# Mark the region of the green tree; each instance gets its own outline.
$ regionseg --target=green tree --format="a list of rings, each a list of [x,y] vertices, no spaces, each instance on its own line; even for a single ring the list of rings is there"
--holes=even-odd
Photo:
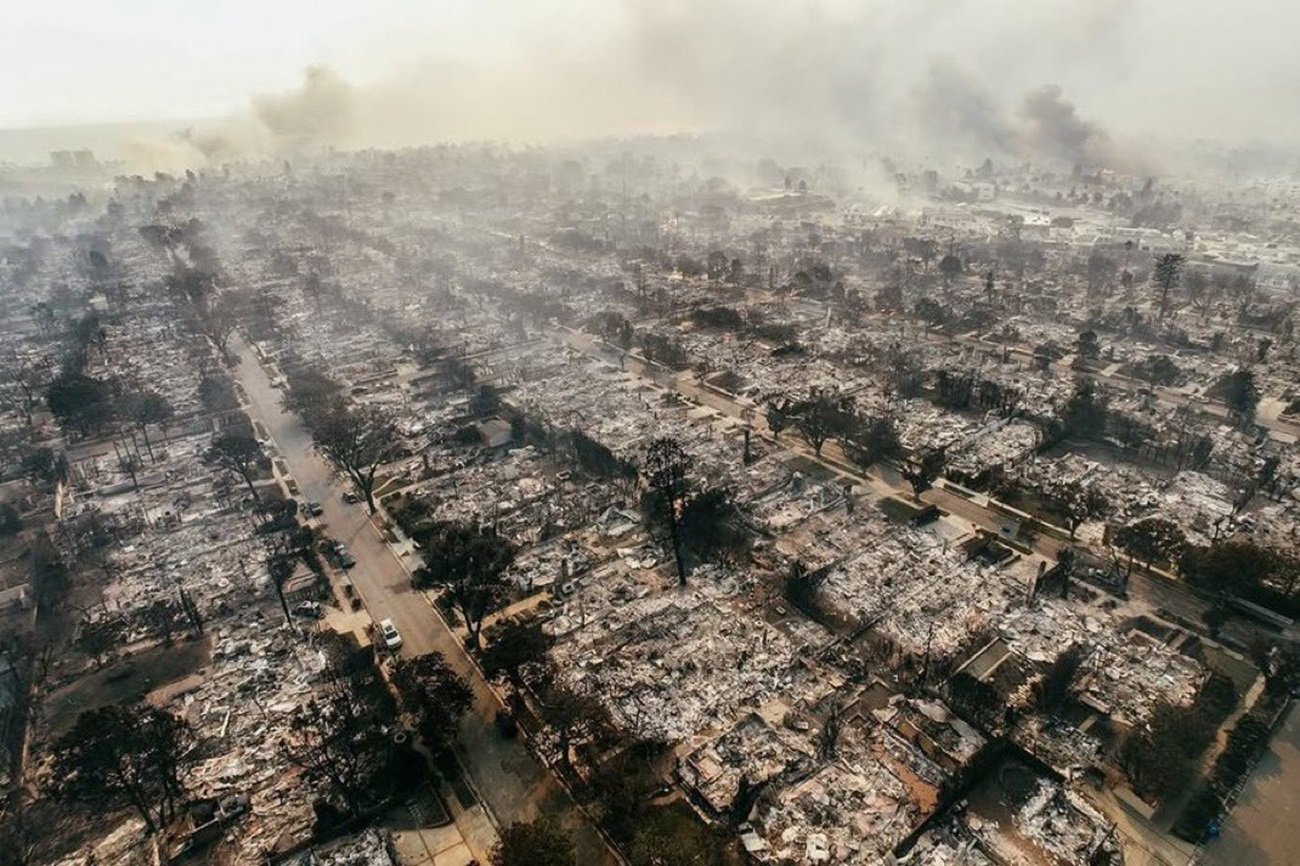
[[[303,367],[286,372],[287,389],[283,402],[285,408],[306,418],[311,414],[324,411],[336,401],[341,393],[343,387],[323,372],[313,367]]]
[[[700,558],[717,561],[735,561],[749,550],[751,540],[740,509],[727,488],[715,487],[689,495],[680,506],[679,523],[679,535],[682,545]]]
[[[782,397],[770,397],[767,402],[765,413],[765,422],[775,438],[779,438],[780,433],[790,426],[791,420],[789,409],[789,401]]]
[[[1185,260],[1182,255],[1175,253],[1169,253],[1159,256],[1156,260],[1153,272],[1153,279],[1160,291],[1159,298],[1159,309],[1161,317],[1167,315],[1169,307],[1168,301],[1171,290],[1179,284]]]
[[[1049,508],[1059,514],[1063,518],[1070,533],[1070,538],[1074,540],[1078,527],[1085,521],[1105,516],[1109,511],[1109,500],[1096,488],[1078,481],[1066,481],[1048,488],[1044,493]]]
[[[1288,695],[1300,682],[1300,644],[1288,641],[1272,642],[1261,637],[1252,640],[1249,646],[1252,658],[1258,668],[1265,675],[1265,683],[1268,694],[1275,696]]]
[[[824,444],[831,438],[843,436],[853,428],[853,415],[845,400],[835,395],[820,392],[791,406],[790,413],[795,427],[803,438],[813,447],[816,455],[820,456]]]
[[[963,267],[960,257],[952,253],[943,256],[939,263],[939,270],[945,282],[950,283],[957,277],[961,275]]]
[[[1130,731],[1121,742],[1118,754],[1119,762],[1137,792],[1148,799],[1158,799],[1185,783],[1193,773],[1193,756],[1188,754],[1187,745],[1190,741],[1190,722],[1188,714],[1162,700],[1154,709],[1145,725],[1137,727]]]
[[[0,538],[6,538],[15,535],[22,530],[23,526],[21,517],[17,509],[9,502],[0,503]]]
[[[669,532],[669,538],[674,556],[679,585],[686,586],[686,572],[681,540],[681,509],[690,490],[689,475],[690,458],[677,439],[670,437],[662,437],[651,442],[645,453],[642,470],[650,495],[657,500],[657,508],[662,515]]]
[[[487,631],[487,645],[482,658],[482,666],[487,677],[503,677],[517,690],[522,690],[524,683],[523,673],[531,666],[544,664],[553,639],[543,631],[540,620],[533,618],[528,620],[512,619]]]
[[[516,552],[515,545],[489,528],[475,527],[463,522],[456,522],[431,529],[417,539],[425,550],[425,565],[414,575],[418,585],[441,587],[466,626],[469,638],[475,649],[480,649],[482,625],[486,616],[497,609],[509,591],[503,576],[512,563]]]
[[[589,788],[598,810],[601,827],[625,850],[629,846],[656,790],[662,786],[666,759],[671,762],[671,751],[667,744],[655,741],[635,740],[604,759],[591,776]]]
[[[1233,415],[1243,427],[1250,424],[1254,419],[1260,396],[1253,371],[1245,368],[1240,368],[1225,376],[1222,385],[1223,400]]]
[[[1104,394],[1099,391],[1090,378],[1080,378],[1076,383],[1076,389],[1061,411],[1062,431],[1065,436],[1086,439],[1098,439],[1104,434],[1108,415],[1108,402]]]
[[[81,713],[71,729],[52,744],[53,773],[58,794],[66,799],[90,803],[102,809],[107,798],[123,798],[135,808],[151,834],[163,828],[184,801],[183,766],[193,737],[185,722],[168,712],[142,704],[130,706],[114,705]]]
[[[1272,552],[1248,540],[1233,539],[1214,543],[1206,549],[1189,550],[1181,559],[1180,566],[1189,580],[1202,587],[1224,595],[1235,595],[1259,586],[1274,572],[1278,565],[1278,557]]]
[[[205,409],[209,412],[219,412],[231,410],[237,408],[239,404],[235,388],[228,377],[219,374],[201,378],[197,390],[198,398]]]
[[[644,818],[634,835],[630,851],[630,866],[721,866],[723,859],[723,846],[719,838],[706,826],[686,811],[666,808],[653,811]]]
[[[44,446],[27,453],[22,460],[22,466],[34,483],[39,482],[51,486],[61,481],[66,481],[68,468],[66,457],[61,453]]]
[[[46,402],[51,412],[61,425],[72,428],[84,436],[101,429],[114,419],[113,389],[109,383],[79,373],[64,370],[52,381],[46,392]]]
[[[398,457],[400,440],[393,417],[389,411],[381,407],[350,408],[340,403],[336,403],[325,411],[309,415],[307,420],[318,450],[344,471],[363,494],[371,515],[378,511],[374,496],[376,473],[380,467]]]
[[[150,459],[155,460],[147,428],[151,425],[164,426],[170,421],[174,413],[173,408],[168,400],[156,392],[147,390],[127,395],[124,401],[124,414],[142,434]]]
[[[883,460],[893,460],[902,454],[903,448],[897,432],[897,425],[893,417],[888,415],[857,417],[852,425],[851,431],[841,442],[846,455],[859,466],[866,469]]]
[[[563,829],[554,817],[544,815],[532,822],[513,824],[502,833],[500,840],[493,850],[491,860],[492,866],[577,866],[578,860],[575,846],[569,833]]]
[[[214,467],[237,474],[243,479],[255,501],[260,502],[261,498],[253,481],[257,466],[265,457],[259,442],[249,432],[235,431],[218,435],[205,453],[204,458],[205,462]]]
[[[394,753],[390,729],[395,717],[392,698],[379,682],[370,653],[358,648],[353,640],[330,633],[323,643],[326,665],[323,678],[308,701],[291,712],[279,750],[289,762],[302,769],[307,781],[320,785],[327,803],[351,816],[372,807],[382,796]]]
[[[47,614],[57,609],[66,599],[70,584],[70,572],[61,555],[47,537],[42,534],[37,536],[31,555],[31,582],[38,612]]]
[[[281,606],[286,622],[292,622],[292,617],[284,591],[285,586],[292,577],[301,561],[297,552],[279,550],[268,553],[266,560],[267,571]]]
[[[1157,703],[1144,724],[1131,729],[1121,743],[1118,754],[1120,764],[1139,793],[1149,799],[1160,799],[1178,791],[1194,772],[1201,755],[1214,740],[1219,727],[1238,704],[1238,695],[1231,680],[1221,674],[1211,674],[1198,692],[1191,706],[1175,706],[1163,700]]]
[[[1173,522],[1163,518],[1152,517],[1122,527],[1115,533],[1114,542],[1133,559],[1140,562],[1148,569],[1157,561],[1173,562],[1177,560],[1186,543],[1186,537],[1180,528]]]
[[[540,692],[540,711],[544,721],[555,731],[561,764],[569,773],[573,773],[572,754],[573,744],[584,737],[591,736],[608,723],[603,706],[592,697],[555,682],[553,675]]]
[[[447,748],[454,741],[460,720],[472,705],[473,695],[467,683],[448,666],[443,656],[435,652],[409,659],[399,659],[393,673],[393,682],[404,708],[414,716],[419,734],[428,748],[436,752]]]

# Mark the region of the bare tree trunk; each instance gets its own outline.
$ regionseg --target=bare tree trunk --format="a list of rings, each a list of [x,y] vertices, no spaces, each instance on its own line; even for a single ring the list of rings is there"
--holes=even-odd
[[[567,727],[557,731],[559,741],[560,757],[561,762],[567,774],[571,777],[575,774],[571,758],[571,735]]]
[[[375,469],[378,467],[372,467],[369,473],[365,478],[365,482],[362,486],[366,497],[369,513],[373,516],[377,511],[377,506],[373,497]]]
[[[132,481],[133,486],[133,490],[139,491],[139,486],[135,466],[136,454],[128,443],[125,436],[122,436],[122,449],[118,452],[119,456],[119,465],[125,468]],[[115,450],[117,450],[117,446],[115,441]],[[125,453],[125,457],[121,456]]]
[[[246,468],[240,470],[240,473],[252,495],[257,503],[261,502],[260,496],[253,482],[251,472]]]
[[[274,581],[274,585],[278,599],[281,605],[285,618],[287,624],[292,624],[292,616],[285,597],[283,587],[283,582],[279,581]]]
[[[158,827],[141,794],[134,783],[125,777],[124,773],[118,772],[118,778],[124,792],[131,803],[145,823],[147,834],[151,836],[157,833]]]
[[[678,576],[679,586],[685,587],[687,583],[678,530],[678,519],[675,509],[675,503],[669,503],[669,523],[670,537]]]
[[[482,620],[475,621],[475,619],[469,615],[467,608],[462,605],[461,614],[466,626],[468,636],[472,644],[473,649],[479,653],[482,649],[481,635],[482,625]]]
[[[140,428],[151,462],[156,462],[155,456],[152,450],[151,443],[147,431],[147,425],[142,424]]]

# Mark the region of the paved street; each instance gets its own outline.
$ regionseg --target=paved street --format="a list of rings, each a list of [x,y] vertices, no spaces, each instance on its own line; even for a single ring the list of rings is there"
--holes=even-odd
[[[1300,715],[1292,705],[1287,717],[1275,733],[1268,750],[1252,773],[1218,839],[1207,843],[1198,862],[1215,866],[1238,866],[1245,863],[1254,866],[1279,866],[1296,863],[1296,822],[1300,820]]]
[[[411,588],[409,577],[372,522],[364,504],[348,505],[340,497],[350,487],[337,480],[330,466],[313,451],[310,435],[298,419],[281,408],[282,392],[273,386],[248,345],[236,338],[231,346],[240,359],[236,374],[248,398],[250,415],[264,426],[297,482],[303,499],[321,502],[326,533],[347,543],[358,563],[347,573],[373,619],[392,618],[404,638],[403,657],[437,651],[472,685],[475,704],[462,723],[458,748],[472,782],[500,825],[533,818],[540,810],[563,815],[565,823],[573,829],[583,864],[614,863],[597,833],[584,821],[552,774],[531,755],[520,741],[499,737],[493,722],[499,703],[464,652],[459,637],[449,630],[422,594]],[[491,834],[485,815],[475,827],[473,809],[457,822],[475,847],[490,848]],[[478,849],[475,856],[484,857],[488,851]]]
[[[301,499],[320,501],[325,513],[319,518],[327,534],[347,543],[358,563],[346,573],[366,603],[366,608],[375,621],[391,617],[404,638],[403,654],[413,656],[447,648],[439,644],[428,604],[421,595],[413,590],[407,575],[389,551],[378,530],[370,520],[364,505],[349,505],[340,498],[349,487],[336,482],[332,468],[314,452],[310,435],[297,418],[285,412],[281,406],[282,392],[273,386],[251,352],[236,343],[241,360],[237,373],[248,398],[250,415],[262,423],[299,486]]]

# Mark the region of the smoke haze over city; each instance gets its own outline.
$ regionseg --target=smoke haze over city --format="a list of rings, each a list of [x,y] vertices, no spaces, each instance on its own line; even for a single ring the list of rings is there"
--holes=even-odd
[[[523,3],[498,0],[431,4],[380,2],[359,10],[347,2],[175,4],[137,0],[119,4],[86,4],[73,13],[20,4],[1,38],[0,75],[15,83],[0,100],[0,127],[166,121],[182,134],[122,136],[116,149],[143,163],[150,158],[179,163],[282,152],[315,145],[351,147],[403,146],[448,140],[490,139],[528,143],[648,134],[735,133],[778,144],[836,149],[903,150],[956,158],[1025,157],[1122,164],[1149,162],[1151,151],[1136,142],[1209,140],[1289,146],[1300,131],[1300,75],[1290,57],[1300,11],[1282,0],[1251,0],[1238,4],[1112,0],[1083,3],[977,0],[753,3],[736,0]]]

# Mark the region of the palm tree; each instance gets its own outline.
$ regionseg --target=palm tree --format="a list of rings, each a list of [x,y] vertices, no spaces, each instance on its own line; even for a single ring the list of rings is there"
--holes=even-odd
[[[1157,257],[1153,277],[1160,290],[1159,313],[1162,319],[1168,311],[1168,298],[1170,290],[1179,284],[1185,259],[1181,254],[1173,253],[1168,253]]]

